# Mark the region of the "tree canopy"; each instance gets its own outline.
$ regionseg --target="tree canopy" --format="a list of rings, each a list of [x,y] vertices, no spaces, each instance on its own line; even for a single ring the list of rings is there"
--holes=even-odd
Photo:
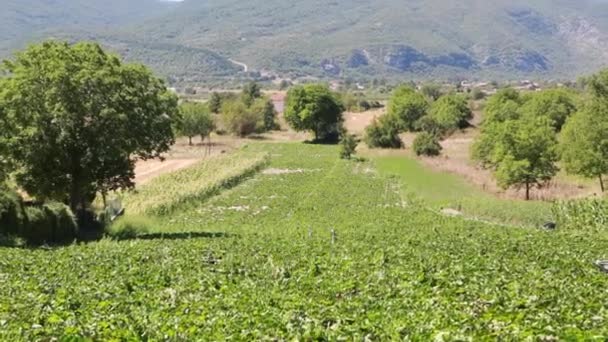
[[[599,179],[601,190],[605,192],[605,186],[602,176],[608,174],[608,106],[604,103],[597,101],[589,104],[569,119],[563,129],[560,139],[562,160],[567,172],[573,174],[581,175],[588,178],[594,178]]]
[[[13,123],[7,156],[17,164],[17,181],[29,194],[42,199],[55,199],[69,203],[73,211],[85,209],[96,193],[133,187],[135,161],[158,158],[174,143],[172,125],[177,113],[177,100],[161,80],[155,77],[143,65],[122,63],[118,57],[105,53],[99,45],[92,43],[69,44],[51,41],[29,47],[3,66],[7,76],[2,82],[0,100],[7,120]]]
[[[180,134],[189,138],[190,145],[192,145],[192,137],[196,136],[200,136],[202,141],[209,136],[215,128],[215,124],[213,118],[207,105],[194,102],[185,102],[180,107],[180,111],[181,117],[178,125]]]
[[[525,103],[521,106],[520,111],[521,115],[542,116],[546,117],[550,120],[551,124],[555,131],[559,132],[569,116],[571,116],[577,109],[574,96],[570,91],[563,89],[548,89],[528,95],[525,99]]]
[[[408,86],[399,86],[394,92],[388,104],[388,115],[391,115],[399,119],[402,130],[409,131],[416,131],[416,122],[426,114],[429,108],[429,104],[424,95],[417,92],[412,88]]]
[[[444,131],[448,131],[465,128],[469,125],[469,120],[474,116],[465,97],[455,94],[451,94],[449,95],[441,96],[432,105],[429,115]]]
[[[557,145],[557,139],[550,122],[547,118],[525,118],[518,120],[510,120],[498,125],[494,125],[490,135],[494,141],[493,147],[490,151],[488,163],[494,171],[495,176],[500,186],[506,189],[512,187],[525,188],[526,199],[530,199],[530,190],[535,186],[541,187],[555,176],[558,170],[556,164],[558,160]]]
[[[344,108],[337,95],[331,91],[327,86],[318,84],[310,84],[293,87],[288,91],[285,110],[285,118],[291,127],[297,131],[304,131],[309,130],[313,132],[316,140],[325,140],[337,137],[342,119],[342,115]]]
[[[497,122],[503,122],[507,120],[520,118],[519,110],[524,101],[519,92],[511,88],[506,88],[499,91],[487,100],[484,111],[483,124],[487,126]]]
[[[261,88],[256,82],[250,82],[244,86],[242,93],[243,99],[243,101],[247,107],[251,106],[255,100],[262,97],[262,93]]]

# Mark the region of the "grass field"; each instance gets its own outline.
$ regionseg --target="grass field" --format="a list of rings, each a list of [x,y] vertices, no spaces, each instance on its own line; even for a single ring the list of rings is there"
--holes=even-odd
[[[454,209],[471,218],[490,221],[503,224],[522,225],[532,227],[538,227],[544,223],[552,220],[551,209],[551,202],[514,200],[498,198],[489,193],[483,191],[454,174],[430,170],[415,160],[404,156],[382,156],[374,159],[379,171],[386,175],[395,175],[403,185],[402,193],[417,198],[434,211],[444,208]]]
[[[364,162],[338,160],[337,147],[287,143],[255,143],[238,153],[249,155],[270,154],[268,169],[213,197],[177,208],[169,215],[152,216],[153,228],[138,239],[120,241],[104,240],[98,242],[45,249],[0,249],[0,340],[46,340],[68,336],[82,336],[97,340],[436,340],[556,340],[607,340],[608,334],[607,278],[592,265],[596,259],[608,258],[608,236],[604,234],[501,227],[438,215],[424,209],[426,203],[439,206],[445,195],[450,203],[468,188],[446,177],[421,173],[411,161],[386,158]]]

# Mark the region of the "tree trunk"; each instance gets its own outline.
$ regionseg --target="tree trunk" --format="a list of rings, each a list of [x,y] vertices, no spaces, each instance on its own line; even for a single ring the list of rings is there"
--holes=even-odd
[[[189,145],[192,146],[193,145],[192,142],[192,138],[193,137],[189,136]]]
[[[530,183],[526,182],[526,201],[530,200]]]
[[[605,193],[605,188],[602,176],[600,173],[599,178],[599,180],[602,194],[604,191]]]

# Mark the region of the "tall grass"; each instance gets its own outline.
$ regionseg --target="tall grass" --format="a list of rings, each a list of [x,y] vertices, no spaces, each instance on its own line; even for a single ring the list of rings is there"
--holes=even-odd
[[[608,230],[608,200],[595,198],[591,199],[568,201],[564,201],[556,202],[553,207],[553,213],[559,226],[566,229],[581,230]]]
[[[128,214],[145,214],[161,216],[169,214],[177,208],[182,208],[192,202],[204,200],[218,193],[223,189],[230,188],[259,171],[270,161],[267,153],[249,153],[240,151],[233,154],[216,156],[202,161],[191,167],[172,173],[161,176],[146,184],[132,192],[125,193],[122,198]]]

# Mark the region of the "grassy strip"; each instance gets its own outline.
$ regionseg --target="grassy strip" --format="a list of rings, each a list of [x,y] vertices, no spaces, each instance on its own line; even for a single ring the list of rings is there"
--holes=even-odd
[[[269,163],[269,155],[265,153],[249,153],[241,151],[233,154],[217,156],[205,160],[191,167],[176,172],[161,176],[133,192],[125,194],[123,200],[129,214],[145,214],[161,216],[169,214],[178,208],[182,208],[190,203],[203,201],[217,194],[222,190],[232,188],[261,170]]]
[[[472,218],[506,224],[530,226],[538,226],[554,218],[551,210],[552,204],[548,202],[501,199],[476,188],[456,175],[431,170],[421,165],[416,160],[405,157],[388,156],[374,158],[375,163],[382,174],[397,176],[404,186],[403,190],[407,196],[422,200],[433,209],[450,208],[455,209]]]

